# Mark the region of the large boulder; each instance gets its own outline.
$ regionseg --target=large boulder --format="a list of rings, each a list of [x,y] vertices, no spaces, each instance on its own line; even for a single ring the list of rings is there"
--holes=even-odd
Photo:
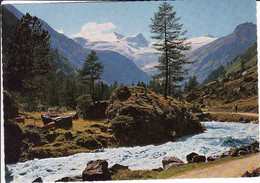
[[[66,116],[68,115],[61,114],[56,112],[48,112],[43,114],[42,113],[41,118],[44,124],[45,125],[51,122],[55,122],[55,127],[58,128],[68,129],[72,128],[73,125],[72,120],[72,116],[70,115]]]
[[[12,119],[18,116],[19,115],[18,110],[18,105],[14,100],[11,95],[11,94],[4,90],[3,91],[3,106],[4,116],[4,120],[7,121],[8,119]]]
[[[250,148],[251,152],[255,153],[253,152],[259,152],[259,142],[255,140],[251,143]]]
[[[112,94],[109,101],[109,104],[106,110],[106,117],[111,120],[111,124],[110,129],[117,139],[120,145],[132,146],[135,145],[142,145],[154,143],[160,143],[168,141],[181,136],[202,132],[204,131],[204,127],[187,110],[182,103],[170,97],[167,100],[163,97],[143,87],[124,86],[116,89]]]
[[[193,152],[189,154],[186,156],[186,158],[189,164],[190,163],[191,163],[194,156],[199,155],[197,153]]]
[[[22,142],[24,138],[24,136],[23,131],[18,124],[9,121],[5,121],[4,124],[4,141],[5,163],[8,164],[17,163],[19,160],[21,153],[22,153],[21,148],[23,144]]]
[[[208,156],[210,157],[207,157],[207,161],[210,162],[211,161],[215,161],[215,158],[211,157],[213,156]]]
[[[34,183],[42,183],[43,181],[41,177],[36,178],[33,182]]]
[[[82,176],[82,180],[85,181],[100,181],[111,180],[111,175],[108,168],[108,164],[107,161],[103,160],[95,160],[97,161],[92,161],[88,162],[86,169],[83,171]]]
[[[185,163],[179,159],[175,157],[164,157],[163,162],[162,160],[163,168],[164,169],[166,170],[167,169],[176,167],[181,166]]]
[[[196,163],[205,162],[206,161],[206,157],[201,155],[195,155],[194,157],[193,155],[192,162],[192,163]]]
[[[239,155],[238,154],[239,149],[236,147],[231,147],[229,151],[230,152],[228,152],[231,157],[235,157]]]
[[[100,119],[105,118],[105,112],[108,105],[108,102],[106,101],[99,101],[94,103],[90,95],[81,95],[77,100],[77,108],[76,106],[77,114],[78,116],[84,119]]]
[[[129,167],[127,166],[122,165],[118,164],[113,165],[111,168],[109,168],[110,173],[113,174],[117,173],[119,170],[129,170]]]
[[[75,176],[71,177],[64,177],[60,179],[54,181],[57,182],[79,182],[83,179],[82,178],[81,176]]]
[[[252,173],[250,173],[247,171],[240,177],[259,177],[260,175],[260,167],[256,168]]]

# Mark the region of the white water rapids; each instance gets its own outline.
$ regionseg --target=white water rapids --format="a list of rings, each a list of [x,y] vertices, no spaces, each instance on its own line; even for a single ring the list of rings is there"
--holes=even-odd
[[[43,181],[54,181],[63,177],[81,175],[87,164],[90,160],[105,159],[108,161],[110,167],[116,163],[128,166],[131,170],[144,169],[150,169],[162,167],[162,159],[166,156],[175,156],[187,163],[186,155],[192,152],[195,152],[201,155],[210,156],[218,156],[229,149],[233,145],[239,146],[242,145],[249,145],[254,139],[259,140],[259,125],[257,124],[227,123],[213,122],[202,122],[208,130],[203,133],[197,134],[196,135],[183,137],[174,142],[168,142],[164,144],[156,146],[155,145],[141,146],[143,147],[138,146],[130,148],[125,148],[125,147],[105,149],[105,152],[93,153],[80,153],[66,157],[54,158],[36,159],[20,163],[6,165],[7,172],[12,178],[11,182],[31,182],[38,177],[42,177]]]

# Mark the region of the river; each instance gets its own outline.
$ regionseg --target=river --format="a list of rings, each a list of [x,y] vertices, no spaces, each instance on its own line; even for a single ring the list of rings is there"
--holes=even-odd
[[[202,122],[205,126],[207,130],[203,133],[190,136],[187,136],[180,138],[176,141],[158,145],[138,146],[130,148],[128,147],[113,148],[105,149],[105,152],[93,153],[80,153],[66,157],[55,158],[37,159],[32,160],[20,163],[6,165],[7,172],[12,176],[13,182],[31,182],[38,177],[42,177],[43,181],[54,181],[63,177],[80,175],[83,171],[90,160],[105,159],[108,161],[110,167],[116,163],[129,166],[130,170],[145,169],[150,169],[162,167],[162,159],[166,156],[175,156],[187,163],[186,155],[192,152],[207,156],[218,156],[227,151],[233,145],[239,146],[242,145],[249,145],[254,139],[259,140],[259,124],[251,124],[215,122]]]

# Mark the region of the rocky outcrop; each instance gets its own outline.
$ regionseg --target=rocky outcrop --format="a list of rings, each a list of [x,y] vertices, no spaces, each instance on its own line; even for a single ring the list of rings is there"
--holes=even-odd
[[[188,163],[191,163],[194,156],[199,155],[197,153],[193,152],[191,153],[186,156],[186,161],[187,159]]]
[[[33,182],[34,183],[42,183],[43,181],[41,177],[36,178]]]
[[[21,154],[22,153],[21,148],[23,144],[22,142],[24,138],[23,131],[18,124],[9,121],[5,121],[4,124],[4,145],[5,159],[5,163],[9,164],[16,163],[18,162]]]
[[[239,147],[234,146],[229,149],[229,151],[222,154],[221,157],[234,157],[241,156],[254,153],[258,153],[259,151],[259,142],[255,140],[248,146],[244,145],[242,145]]]
[[[124,86],[116,89],[112,94],[109,101],[109,104],[106,110],[106,117],[111,120],[111,124],[110,128],[119,142],[120,145],[132,146],[135,145],[142,145],[154,143],[160,143],[172,140],[177,137],[180,137],[185,135],[203,132],[204,128],[197,119],[196,121],[192,114],[188,112],[184,105],[170,97],[166,100],[161,96],[143,87],[136,87]]]
[[[100,119],[105,118],[105,112],[108,105],[108,102],[106,101],[99,101],[94,103],[90,95],[83,95],[77,99],[77,108],[76,106],[77,114],[78,116],[84,119]]]
[[[211,161],[215,161],[215,158],[211,157],[213,156],[208,156],[210,157],[207,157],[207,161],[210,162]]]
[[[202,155],[197,155],[193,156],[193,157],[191,162],[194,163],[206,162],[206,157]]]
[[[120,170],[129,170],[129,167],[127,166],[122,165],[118,164],[113,165],[110,169],[109,167],[109,172],[112,174],[114,174],[118,172]]]
[[[11,95],[11,94],[4,90],[3,91],[3,106],[4,116],[4,120],[7,121],[8,119],[12,119],[18,116],[19,115],[18,110],[18,105],[14,100]]]
[[[163,161],[162,162],[164,171],[165,170],[176,167],[177,167],[181,166],[185,163],[179,159],[175,157],[164,157]]]
[[[82,181],[82,177],[80,176],[76,176],[72,177],[64,177],[55,181],[56,182],[78,182]]]
[[[108,168],[108,164],[107,161],[103,160],[95,160],[97,161],[92,161],[88,162],[86,169],[83,171],[82,176],[82,180],[85,181],[100,181],[111,180],[111,175]]]
[[[251,173],[250,174],[247,170],[241,177],[259,177],[260,175],[260,167],[258,168],[257,168]]]
[[[250,146],[250,148],[251,152],[255,153],[253,152],[259,152],[259,142],[255,140],[255,141],[252,142]]]
[[[54,112],[49,112],[42,114],[41,117],[42,120],[44,125],[45,125],[51,122],[55,122],[55,128],[71,129],[73,125],[72,120],[72,116],[69,115],[67,116],[63,114],[61,114]]]

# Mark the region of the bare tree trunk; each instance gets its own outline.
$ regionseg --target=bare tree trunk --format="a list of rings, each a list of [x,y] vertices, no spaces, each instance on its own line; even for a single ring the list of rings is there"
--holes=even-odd
[[[92,99],[95,105],[95,95],[94,82],[94,78],[92,77],[91,81],[92,79]]]
[[[166,22],[164,22],[165,30],[164,28],[165,40],[165,63],[166,61],[165,66],[166,75],[165,78],[166,76],[165,81],[165,86],[164,97],[166,100],[168,93],[168,50],[167,45],[166,30]]]

